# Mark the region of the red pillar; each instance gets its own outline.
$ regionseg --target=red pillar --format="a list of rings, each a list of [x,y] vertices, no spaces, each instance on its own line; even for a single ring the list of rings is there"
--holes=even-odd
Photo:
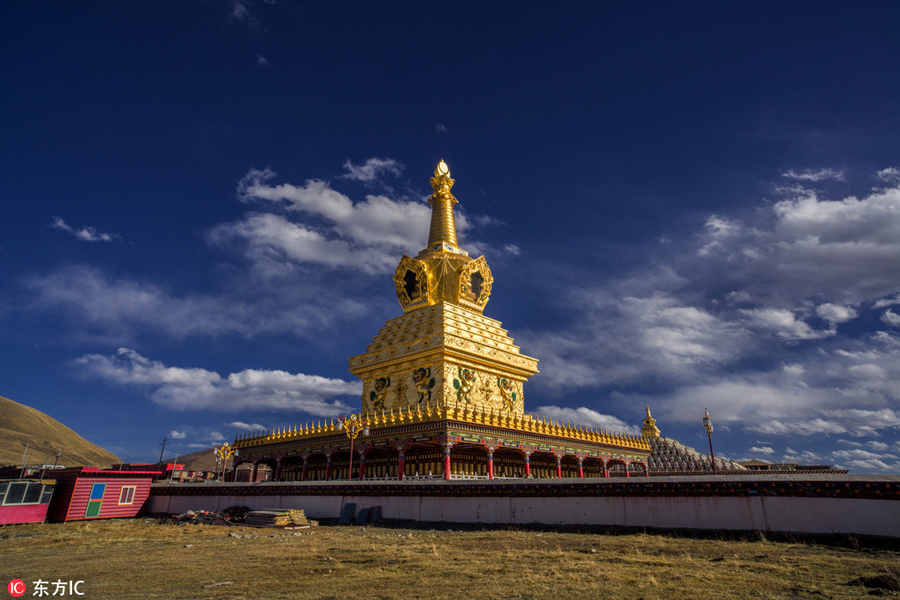
[[[649,468],[646,463],[643,463],[644,465],[645,476],[647,477],[651,476],[649,474]]]
[[[399,459],[398,480],[402,481],[404,477],[405,463],[405,455],[403,452],[399,452]]]
[[[448,480],[451,478],[451,451],[453,443],[448,436],[440,442],[444,452],[443,479]]]
[[[609,475],[606,461],[602,461],[603,469],[603,477],[608,479]]]
[[[450,453],[448,449],[444,454],[443,475],[443,479],[450,480]]]
[[[276,481],[276,482],[280,480],[281,470],[281,464],[282,460],[277,458],[276,463],[276,467],[274,476],[273,480]]]
[[[583,459],[579,457],[578,463],[579,465],[579,478],[584,478],[583,463]]]
[[[302,472],[301,477],[301,481],[306,481],[307,479],[308,467],[308,458],[304,458]]]
[[[493,460],[493,451],[489,449],[488,450],[487,458],[488,462],[488,466],[487,470],[489,479],[494,479]]]
[[[630,477],[630,475],[629,471],[630,463],[625,465],[625,478]]]
[[[365,454],[361,452],[359,459],[359,480],[363,480],[365,475]]]
[[[526,477],[530,476],[530,452],[526,452],[524,453],[525,457],[525,475]]]
[[[331,476],[332,472],[332,460],[331,455],[327,455],[327,461],[325,479],[326,481],[330,481]]]
[[[561,479],[562,477],[561,461],[561,457],[557,456],[557,477]]]

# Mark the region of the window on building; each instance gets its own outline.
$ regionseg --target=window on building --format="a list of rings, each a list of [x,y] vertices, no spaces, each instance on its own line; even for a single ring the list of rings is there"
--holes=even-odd
[[[42,485],[38,482],[33,482],[28,484],[28,488],[26,491],[23,501],[24,504],[35,504],[39,503],[41,496]]]
[[[28,482],[11,482],[4,503],[8,505],[20,504],[23,502],[28,486]]]
[[[121,489],[119,501],[119,505],[128,505],[133,504],[136,490],[136,486],[123,486]]]
[[[53,486],[48,485],[46,486],[39,481],[33,482],[3,482],[0,486],[0,502],[4,505],[41,504],[49,503],[49,499],[52,494]]]

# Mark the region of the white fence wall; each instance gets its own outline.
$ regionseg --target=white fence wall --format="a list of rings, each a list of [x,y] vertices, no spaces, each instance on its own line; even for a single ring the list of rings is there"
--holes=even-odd
[[[177,514],[190,510],[219,510],[238,505],[254,508],[298,508],[314,519],[338,518],[345,503],[354,503],[358,509],[381,505],[383,518],[455,523],[571,525],[641,527],[668,529],[749,530],[819,534],[837,533],[900,537],[900,500],[890,499],[750,495],[746,496],[701,496],[679,495],[663,496],[629,495],[613,496],[478,496],[400,495],[278,494],[276,485],[265,495],[234,494],[233,487],[222,486],[218,494],[208,488],[203,495],[167,495],[164,489],[156,490],[145,507],[145,512]]]

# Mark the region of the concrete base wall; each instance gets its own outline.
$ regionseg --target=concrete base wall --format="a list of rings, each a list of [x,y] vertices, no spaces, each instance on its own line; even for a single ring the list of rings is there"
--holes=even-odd
[[[190,510],[219,510],[238,505],[253,508],[298,508],[314,519],[338,518],[345,503],[354,503],[358,509],[381,505],[383,518],[431,522],[540,525],[644,527],[666,529],[735,530],[817,534],[834,533],[900,537],[900,499],[890,491],[900,489],[900,477],[876,483],[887,492],[887,498],[867,497],[825,497],[780,495],[766,495],[765,482],[757,482],[752,493],[745,495],[712,494],[700,495],[647,495],[646,490],[599,495],[573,495],[561,487],[558,495],[553,494],[553,484],[534,482],[541,492],[530,495],[519,490],[500,493],[489,484],[464,490],[441,489],[442,485],[394,488],[332,485],[309,488],[268,484],[263,487],[236,484],[195,488],[164,486],[154,490],[144,510],[150,513],[178,514]],[[854,485],[866,487],[866,482],[857,481]],[[644,486],[660,485],[655,481]]]

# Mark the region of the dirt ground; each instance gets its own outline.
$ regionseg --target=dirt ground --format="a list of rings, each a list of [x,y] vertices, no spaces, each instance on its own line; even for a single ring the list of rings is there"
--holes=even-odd
[[[66,598],[479,598],[567,599],[572,598],[845,598],[880,595],[900,597],[900,551],[897,547],[860,547],[852,539],[840,546],[798,541],[771,541],[760,535],[750,539],[706,539],[642,533],[622,534],[544,530],[459,528],[453,525],[436,525],[413,529],[394,525],[355,527],[328,525],[289,531],[218,525],[179,525],[146,518],[0,527],[0,573],[3,585],[16,578],[26,583],[25,599],[35,597],[35,582],[44,581],[50,598],[61,581]]]

